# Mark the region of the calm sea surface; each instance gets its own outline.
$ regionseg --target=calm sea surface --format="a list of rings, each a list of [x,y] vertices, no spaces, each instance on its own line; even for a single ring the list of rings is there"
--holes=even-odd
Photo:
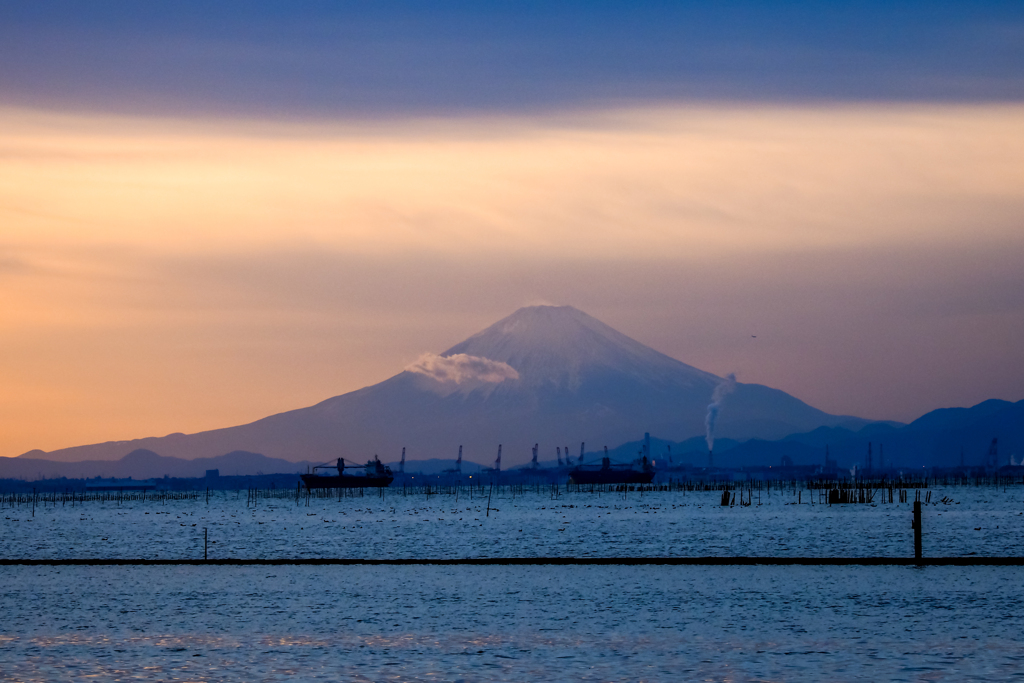
[[[0,681],[107,680],[203,681],[272,680],[550,681],[809,680],[1024,680],[1024,569],[1008,567],[429,567],[8,567],[0,567]],[[296,503],[277,499],[246,507],[244,491],[203,501],[71,504],[1,510],[5,557],[202,557],[202,528],[210,530],[210,557],[400,557],[722,555],[904,556],[911,553],[910,504],[819,506],[776,492],[749,507],[720,508],[714,493],[525,495],[494,497],[489,517],[480,497],[384,495]],[[925,511],[925,555],[1024,555],[1024,489],[935,489]]]

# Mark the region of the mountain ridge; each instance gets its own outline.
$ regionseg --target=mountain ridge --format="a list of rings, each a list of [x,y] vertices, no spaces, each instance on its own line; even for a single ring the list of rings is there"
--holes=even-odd
[[[215,456],[237,450],[252,451],[291,462],[328,460],[334,457],[393,459],[406,446],[412,458],[446,458],[463,445],[468,458],[490,463],[501,443],[509,466],[528,460],[533,443],[622,443],[648,430],[679,440],[703,435],[708,403],[722,379],[656,351],[573,307],[524,307],[436,356],[429,354],[385,381],[302,408],[266,417],[247,424],[201,432],[80,446],[44,453],[49,460],[114,460],[140,447],[183,459]],[[861,427],[869,421],[854,417],[829,415],[782,391],[761,385],[737,383],[722,405],[717,435],[734,439],[775,438],[821,426]]]
[[[842,427],[823,427],[771,441],[755,439],[740,442],[725,437],[716,441],[715,465],[727,467],[778,465],[784,455],[797,465],[823,464],[826,446],[841,468],[865,467],[867,444],[873,442],[876,468],[885,459],[885,467],[959,466],[959,448],[964,448],[966,467],[984,466],[991,438],[999,438],[999,466],[1007,464],[1012,457],[1024,458],[1024,401],[1014,402],[1002,401],[1002,410],[992,411],[992,400],[976,406],[956,409],[956,419],[931,429],[920,429],[921,424],[936,424],[935,420],[949,414],[949,409],[936,409],[907,425],[884,422],[871,423],[854,432]],[[96,476],[148,478],[167,476],[201,477],[207,469],[219,469],[222,476],[301,472],[305,467],[321,463],[284,461],[249,452],[238,451],[213,458],[187,460],[163,456],[140,448],[117,460],[64,462],[29,458],[0,458],[0,479],[69,478],[89,478]],[[699,467],[706,465],[707,452],[702,436],[676,442],[651,434],[652,458]],[[435,474],[454,466],[454,458],[443,459],[407,460],[405,469],[411,474]],[[636,458],[642,441],[634,438],[608,450],[613,461],[628,462]],[[463,469],[468,475],[494,463],[490,459],[483,463],[464,458]],[[541,464],[554,465],[553,444],[541,450]],[[563,452],[571,452],[572,463],[579,457],[574,445],[562,444]],[[603,452],[593,449],[586,451],[587,462],[594,462]],[[947,445],[946,451],[935,451],[936,440]],[[397,460],[385,461],[397,470]]]

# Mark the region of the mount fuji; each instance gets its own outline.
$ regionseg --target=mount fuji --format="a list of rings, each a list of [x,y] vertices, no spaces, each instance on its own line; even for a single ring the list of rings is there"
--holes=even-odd
[[[118,459],[140,447],[177,458],[213,457],[241,449],[291,461],[324,461],[340,456],[361,461],[380,453],[382,460],[394,461],[405,446],[410,459],[452,458],[463,444],[466,459],[490,463],[502,443],[505,467],[527,461],[536,442],[546,460],[557,445],[575,448],[583,441],[593,450],[634,440],[647,431],[675,441],[704,434],[706,413],[716,388],[726,380],[653,350],[573,307],[537,306],[523,308],[438,355],[425,355],[389,380],[304,408],[274,415],[249,424],[210,431],[81,446],[48,452],[34,450],[19,457],[66,461]],[[856,428],[869,423],[864,419],[826,414],[781,391],[760,385],[737,383],[722,402],[716,430],[719,437],[774,439],[824,426]]]

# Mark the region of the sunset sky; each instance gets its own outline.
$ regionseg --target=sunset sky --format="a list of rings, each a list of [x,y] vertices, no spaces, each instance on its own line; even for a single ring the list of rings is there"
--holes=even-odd
[[[386,380],[427,352],[440,352],[525,304],[571,304],[655,349],[708,371],[782,389],[828,412],[907,421],[936,408],[1024,397],[1024,5],[1017,3],[776,3],[555,3],[235,3],[0,2],[0,457],[90,443],[232,426]]]

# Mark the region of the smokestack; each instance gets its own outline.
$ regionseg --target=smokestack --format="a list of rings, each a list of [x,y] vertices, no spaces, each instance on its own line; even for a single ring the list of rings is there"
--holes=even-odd
[[[669,464],[672,465],[673,463],[671,452],[671,446],[669,443],[667,446],[667,456]]]
[[[459,448],[457,460],[456,465],[456,472],[461,474],[462,458],[463,445],[460,445]]]
[[[404,471],[406,456],[406,447],[403,447],[402,452],[401,459],[399,467],[399,473],[404,475]]]
[[[563,464],[563,463],[561,455],[561,447],[556,447],[556,452],[558,465],[560,468]]]
[[[582,465],[584,458],[584,450],[585,442],[581,442],[581,447],[579,459],[579,464]]]
[[[708,462],[708,466],[709,468],[713,468],[713,450],[709,449]]]
[[[532,450],[532,456],[531,465],[535,470],[538,466],[538,444],[535,444]]]
[[[499,444],[496,462],[495,465],[495,469],[498,474],[501,470],[501,456],[502,448],[501,444]]]

